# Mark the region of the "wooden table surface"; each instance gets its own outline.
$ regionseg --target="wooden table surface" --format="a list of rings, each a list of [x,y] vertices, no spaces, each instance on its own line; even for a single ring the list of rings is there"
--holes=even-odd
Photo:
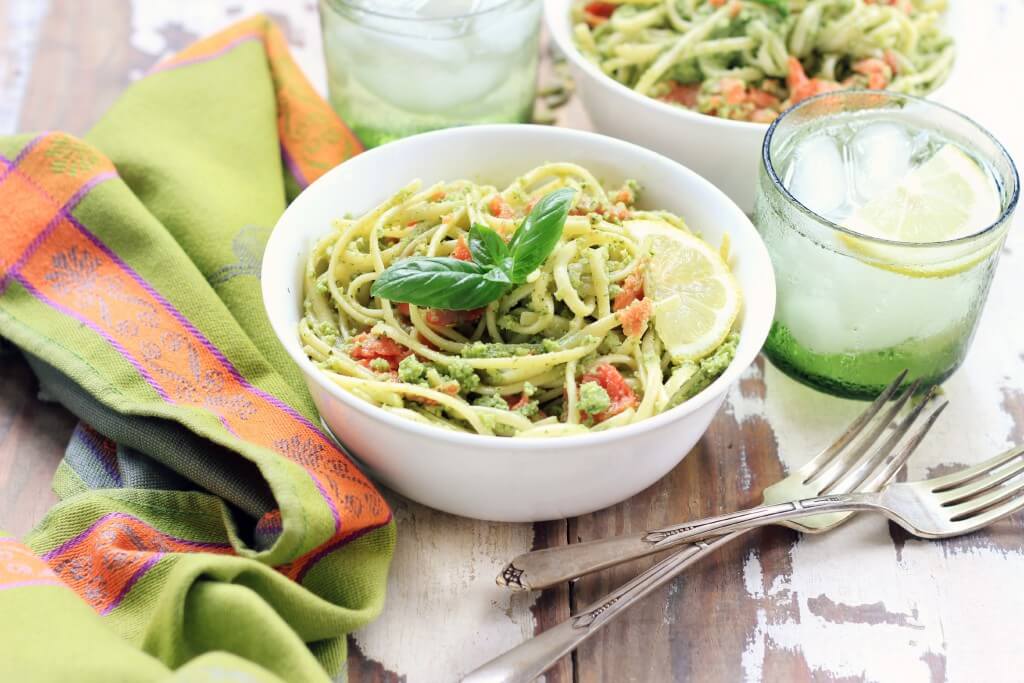
[[[778,528],[755,533],[702,563],[628,612],[546,676],[558,683],[600,681],[1018,681],[1024,679],[1024,652],[1018,637],[1024,606],[1024,519],[1019,516],[980,534],[944,542],[915,541],[877,517],[861,517],[832,534],[808,538]],[[792,382],[760,358],[733,390],[706,437],[667,478],[619,506],[570,520],[530,525],[487,523],[448,516],[391,495],[400,537],[383,617],[351,639],[350,681],[447,682],[569,614],[652,563],[653,558],[604,572],[550,593],[512,596],[494,586],[493,576],[507,559],[530,548],[577,542],[754,504],[763,489],[825,445],[863,405],[826,397]],[[315,3],[311,0],[0,0],[0,133],[58,128],[82,134],[124,87],[158,59],[199,37],[251,12],[267,11],[282,25],[301,65],[320,88],[325,83]],[[912,479],[977,461],[1024,439],[1024,326],[1020,306],[1024,261],[1024,232],[1012,231],[968,362],[944,387],[953,404],[908,468]],[[953,78],[937,97],[974,117],[1000,138],[1018,161],[1024,161],[1024,134],[1019,115],[1024,29],[1024,0],[953,0],[950,22],[961,52]],[[34,378],[16,353],[0,356],[0,528],[23,535],[55,500],[48,483],[75,420],[65,410],[37,399]],[[589,126],[578,102],[561,112],[561,125]]]

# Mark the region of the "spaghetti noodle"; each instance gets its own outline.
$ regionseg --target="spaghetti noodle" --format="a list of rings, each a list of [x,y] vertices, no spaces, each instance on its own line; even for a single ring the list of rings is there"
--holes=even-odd
[[[946,0],[613,0],[609,2],[576,1],[572,7],[576,47],[607,75],[642,94],[700,112],[730,119],[768,123],[787,107],[815,94],[846,87],[886,89],[917,95],[930,93],[948,78],[955,56],[953,41],[938,27]]]
[[[731,361],[737,341],[735,332],[702,358],[672,358],[649,321],[656,304],[644,295],[643,278],[652,244],[636,226],[689,233],[682,219],[668,212],[637,209],[635,182],[608,192],[588,170],[570,163],[551,163],[528,171],[503,190],[465,180],[439,183],[424,189],[415,181],[366,214],[335,220],[333,230],[313,247],[305,271],[304,314],[298,330],[306,353],[332,381],[356,396],[399,416],[438,427],[487,435],[542,437],[583,433],[634,423],[685,401],[719,375]],[[373,282],[394,262],[414,256],[445,256],[468,260],[467,233],[473,224],[487,225],[507,240],[539,198],[565,186],[576,190],[572,209],[552,254],[528,279],[482,309],[456,311],[425,309],[369,295]]]

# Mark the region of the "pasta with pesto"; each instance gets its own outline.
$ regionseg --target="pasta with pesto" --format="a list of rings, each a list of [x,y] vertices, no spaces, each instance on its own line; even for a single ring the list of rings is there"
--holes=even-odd
[[[706,114],[737,120],[768,123],[789,106],[814,95],[841,88],[885,89],[922,96],[940,86],[950,74],[955,56],[953,41],[939,25],[947,0],[611,0],[600,2],[577,0],[573,3],[574,39],[579,51],[610,77],[644,95]]]
[[[685,402],[719,376],[731,362],[739,338],[733,327],[740,307],[739,291],[728,266],[727,243],[718,251],[690,232],[681,218],[668,212],[637,208],[637,184],[629,181],[609,191],[585,168],[569,163],[551,163],[529,170],[504,189],[460,179],[424,187],[416,180],[367,213],[335,220],[331,231],[312,247],[305,270],[304,312],[298,331],[306,354],[331,381],[352,394],[393,414],[441,428],[495,436],[544,437],[579,434],[631,424]],[[369,293],[385,269],[408,258],[437,256],[469,261],[475,257],[467,245],[470,226],[485,225],[509,242],[536,202],[561,187],[574,189],[571,209],[551,254],[527,278],[484,307],[468,310],[444,310],[399,303]]]

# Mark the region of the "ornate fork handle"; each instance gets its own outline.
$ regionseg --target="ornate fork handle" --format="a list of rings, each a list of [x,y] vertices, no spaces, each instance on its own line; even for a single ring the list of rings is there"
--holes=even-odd
[[[673,578],[695,562],[746,532],[738,531],[706,542],[700,541],[670,556],[569,619],[497,657],[469,674],[463,679],[463,683],[525,683],[533,680],[563,656],[577,647],[600,629],[606,623],[634,603]]]
[[[875,499],[875,494],[858,493],[825,496],[778,504],[761,506],[724,515],[711,517],[631,535],[618,536],[580,544],[575,544],[526,553],[513,559],[497,579],[498,584],[517,590],[534,590],[546,588],[610,566],[706,538],[723,535],[739,529],[748,529],[795,517],[820,514],[830,510],[843,511],[868,508]]]
[[[764,505],[719,516],[711,517],[646,532],[639,537],[657,551],[685,543],[742,529],[750,529],[780,521],[829,512],[847,512],[876,507],[879,493],[851,493],[821,496],[771,505]]]
[[[497,657],[466,676],[462,683],[525,683],[533,680],[563,656],[577,647],[632,604],[672,579],[697,561],[754,528],[789,518],[878,508],[879,493],[854,493],[822,496],[789,503],[759,507],[736,513],[657,530],[629,538],[644,543],[653,552],[686,543],[685,539],[717,533],[721,534],[709,540],[697,540],[662,561],[569,619]],[[655,540],[643,539],[656,533]]]

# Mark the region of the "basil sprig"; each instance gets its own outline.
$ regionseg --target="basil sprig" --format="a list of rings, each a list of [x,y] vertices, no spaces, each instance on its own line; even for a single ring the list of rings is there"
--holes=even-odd
[[[485,225],[473,224],[469,232],[469,247],[473,261],[464,261],[448,257],[412,257],[397,261],[380,274],[371,288],[371,295],[422,307],[453,310],[468,310],[482,307],[497,299],[514,286],[525,283],[529,275],[545,261],[559,242],[575,193],[572,188],[564,188],[548,194],[539,200],[507,244],[498,233]]]

